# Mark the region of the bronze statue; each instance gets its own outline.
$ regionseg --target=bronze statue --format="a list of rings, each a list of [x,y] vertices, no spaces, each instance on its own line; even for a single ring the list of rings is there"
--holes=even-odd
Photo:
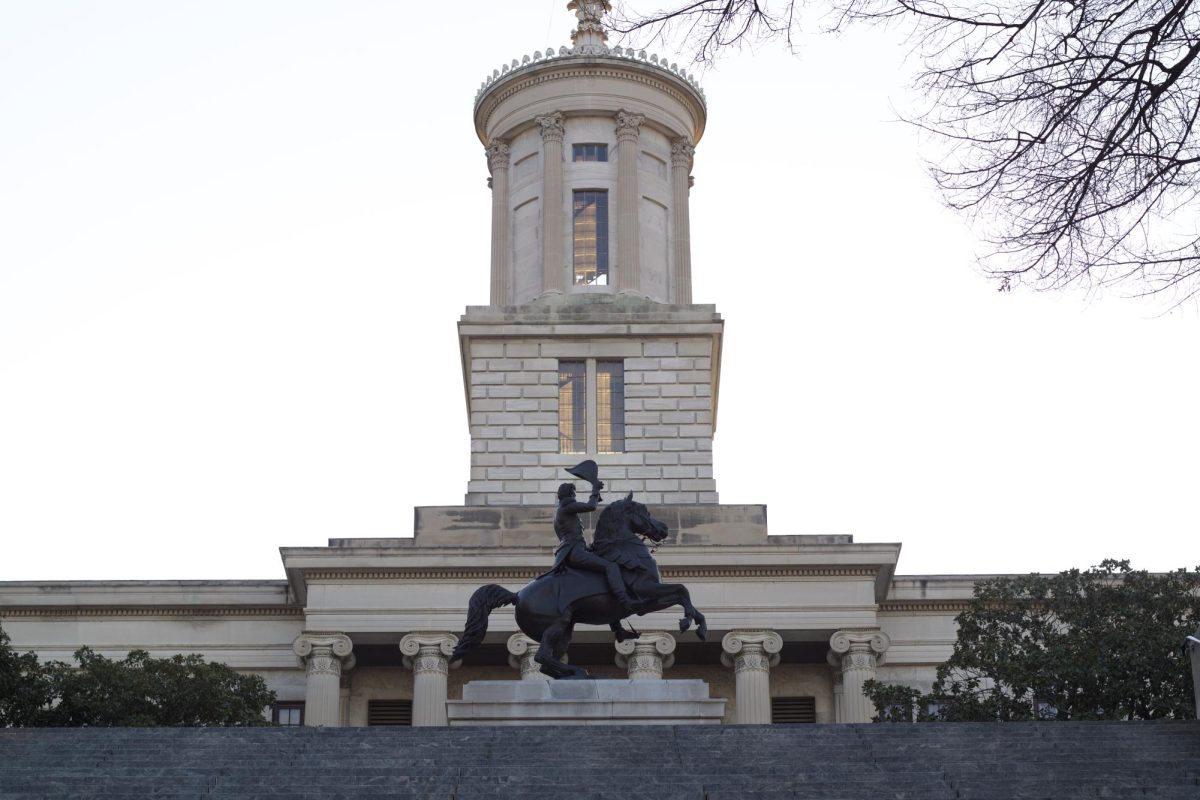
[[[554,520],[554,530],[560,542],[555,554],[554,572],[561,574],[566,567],[604,573],[606,578],[609,591],[614,594],[625,612],[633,613],[641,609],[628,594],[618,562],[597,555],[587,547],[578,514],[594,512],[599,501],[603,482],[597,480],[588,501],[584,503],[576,501],[576,490],[573,483],[561,483],[557,493],[559,503]],[[635,563],[633,568],[644,568]]]
[[[567,471],[592,483],[593,490],[587,503],[576,502],[573,484],[561,485],[554,529],[560,541],[553,570],[542,575],[515,593],[495,584],[481,586],[470,598],[467,623],[450,661],[458,661],[483,640],[491,610],[514,603],[517,625],[527,636],[541,642],[535,658],[543,673],[555,678],[591,678],[583,668],[562,663],[576,624],[608,624],[618,641],[639,636],[635,629],[624,630],[620,622],[633,613],[643,614],[680,604],[685,612],[679,623],[681,633],[695,624],[697,636],[704,641],[708,635],[705,617],[693,606],[685,585],[663,583],[656,563],[642,537],[661,543],[668,535],[668,526],[652,517],[644,505],[633,500],[632,494],[605,507],[599,517],[591,551],[586,547],[578,514],[595,510],[603,485],[591,460]]]

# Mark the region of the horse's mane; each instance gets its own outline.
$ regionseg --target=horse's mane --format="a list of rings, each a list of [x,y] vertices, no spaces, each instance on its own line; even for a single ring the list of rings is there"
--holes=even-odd
[[[625,529],[625,521],[628,516],[634,502],[628,497],[624,497],[619,500],[609,504],[600,513],[597,523],[593,541],[602,541],[612,537]]]

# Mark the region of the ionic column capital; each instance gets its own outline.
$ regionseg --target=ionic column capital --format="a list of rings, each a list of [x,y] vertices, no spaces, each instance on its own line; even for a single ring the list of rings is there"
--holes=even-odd
[[[855,669],[864,669],[873,670],[877,666],[883,664],[890,644],[890,638],[881,631],[837,631],[830,639],[831,652],[828,660],[835,666],[840,666],[843,672]]]
[[[672,140],[671,146],[671,160],[674,167],[690,170],[693,160],[695,148],[689,139],[683,137]]]
[[[521,680],[550,680],[550,677],[541,672],[540,666],[533,659],[541,643],[519,632],[509,637],[507,641],[508,660],[511,667],[520,671]]]
[[[756,671],[767,672],[769,668],[778,664],[783,643],[781,636],[776,632],[768,630],[734,630],[723,636],[721,660],[726,667],[733,667],[735,672]]]
[[[485,153],[487,158],[489,171],[494,172],[500,169],[507,170],[509,166],[510,154],[510,147],[508,141],[501,139],[493,139],[489,145],[485,148]]]
[[[615,643],[616,655],[614,659],[617,666],[627,669],[629,678],[634,680],[661,679],[663,671],[673,666],[675,659],[676,640],[672,634],[662,631],[642,632],[637,639],[628,639]]]
[[[444,632],[413,632],[402,637],[399,647],[403,655],[403,663],[406,668],[411,668],[416,675],[424,672],[449,673],[449,658],[453,652],[458,640],[457,636]]]
[[[293,641],[293,651],[302,667],[306,667],[309,674],[329,674],[340,676],[343,669],[352,669],[356,661],[352,652],[353,646],[352,641],[345,634],[329,632],[304,632]]]
[[[562,142],[565,132],[564,117],[562,113],[557,110],[548,114],[535,116],[535,122],[540,128],[542,138],[544,142]]]
[[[632,141],[636,142],[640,134],[640,128],[644,121],[644,115],[634,113],[623,110],[619,110],[616,114],[616,138],[619,143],[623,141]]]

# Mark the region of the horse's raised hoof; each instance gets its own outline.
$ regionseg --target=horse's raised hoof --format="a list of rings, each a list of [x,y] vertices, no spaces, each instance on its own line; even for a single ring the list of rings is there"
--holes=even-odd
[[[680,619],[679,626],[680,632],[686,632],[690,628],[691,624],[691,620],[689,618],[685,617]]]
[[[696,630],[696,634],[701,641],[707,641],[708,628],[706,623],[701,623]]]

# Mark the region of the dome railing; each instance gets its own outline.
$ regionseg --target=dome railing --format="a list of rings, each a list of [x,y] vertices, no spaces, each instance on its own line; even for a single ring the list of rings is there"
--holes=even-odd
[[[520,61],[515,59],[492,72],[481,84],[475,98],[476,104],[490,87],[511,75],[547,61],[579,56],[605,56],[613,58],[634,61],[662,69],[673,74],[688,83],[698,94],[702,102],[706,103],[705,94],[696,77],[672,62],[653,54],[648,55],[646,51],[617,46],[611,48],[605,45],[586,44],[570,47],[548,48],[544,53],[540,50],[534,51],[532,55],[525,54]]]

